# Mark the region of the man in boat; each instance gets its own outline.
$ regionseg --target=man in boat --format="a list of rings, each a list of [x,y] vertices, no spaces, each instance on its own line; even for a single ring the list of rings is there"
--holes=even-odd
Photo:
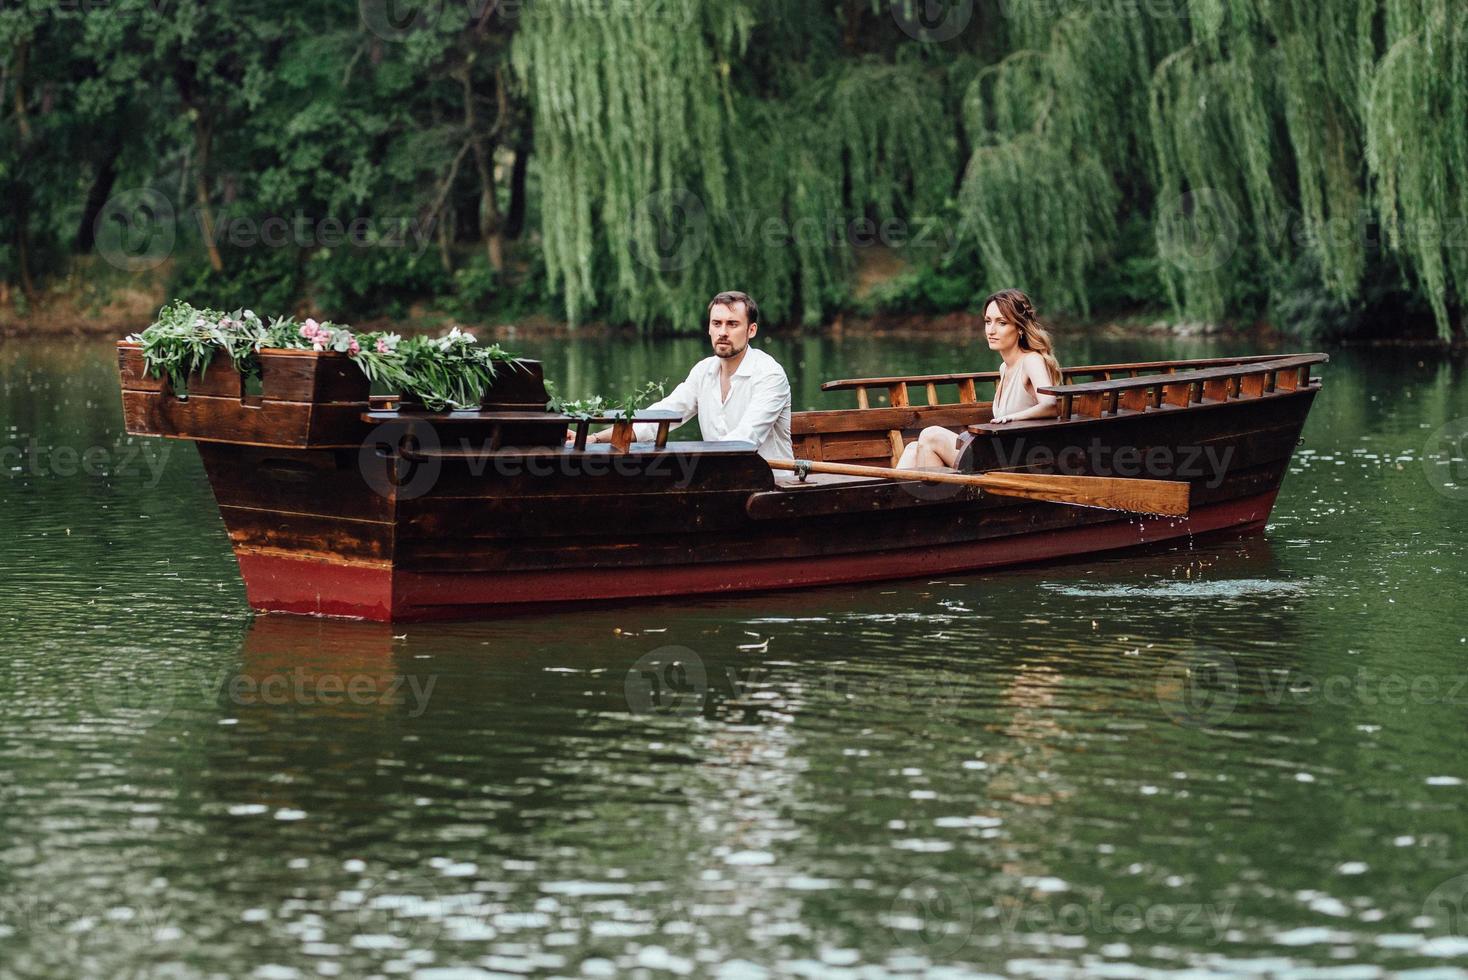
[[[758,333],[759,310],[754,300],[742,291],[725,291],[715,295],[708,306],[708,331],[714,354],[696,364],[685,379],[667,396],[647,409],[675,411],[681,414],[680,425],[697,415],[704,441],[740,441],[752,443],[762,457],[785,459],[792,457],[790,387],[784,370],[773,357],[749,344]],[[656,423],[639,423],[633,429],[639,442],[656,438]],[[610,428],[589,436],[588,442],[609,442]]]

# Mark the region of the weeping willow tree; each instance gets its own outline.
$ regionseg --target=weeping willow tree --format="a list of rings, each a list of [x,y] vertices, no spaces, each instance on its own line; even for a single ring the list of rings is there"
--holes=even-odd
[[[1453,0],[1388,0],[1382,4],[1386,53],[1372,75],[1365,96],[1368,161],[1377,183],[1381,218],[1390,244],[1404,254],[1432,308],[1444,338],[1450,331],[1450,303],[1462,304],[1468,295],[1468,157],[1468,25]]]
[[[1468,217],[1468,159],[1468,28],[1444,0],[1170,0],[1055,0],[1024,4],[979,0],[967,33],[939,43],[908,29],[884,0],[791,5],[768,0],[651,0],[635,7],[596,0],[530,0],[513,55],[533,113],[546,267],[570,317],[695,325],[714,289],[736,287],[754,292],[772,316],[817,321],[851,298],[852,229],[898,218],[910,231],[939,215],[953,218],[971,251],[974,289],[1022,285],[1054,310],[1088,311],[1094,283],[1113,262],[1146,260],[1156,287],[1180,315],[1213,320],[1259,313],[1302,281],[1342,309],[1359,300],[1368,277],[1408,275],[1446,337],[1468,291],[1468,252],[1449,219]],[[869,41],[873,26],[883,26],[897,43]]]
[[[1448,0],[1376,0],[1323,4],[1302,0],[1190,0],[1191,38],[1159,64],[1150,82],[1159,176],[1158,201],[1192,203],[1205,194],[1216,212],[1229,209],[1239,247],[1224,261],[1190,261],[1173,231],[1181,226],[1196,239],[1216,216],[1182,213],[1157,225],[1165,278],[1179,309],[1216,318],[1236,310],[1236,288],[1254,266],[1273,290],[1281,288],[1285,265],[1303,256],[1318,273],[1319,287],[1346,304],[1358,297],[1367,267],[1384,259],[1369,229],[1379,221],[1385,231],[1386,244],[1418,282],[1445,339],[1452,331],[1451,309],[1468,296],[1464,244],[1450,233],[1468,211],[1463,182],[1447,177],[1462,168],[1468,140],[1465,86],[1468,63],[1464,23],[1450,15]]]
[[[974,147],[963,180],[960,202],[965,225],[972,229],[989,288],[1020,285],[1042,297],[1047,309],[1089,310],[1087,277],[1095,265],[1110,258],[1118,235],[1118,215],[1128,199],[1144,194],[1151,177],[1143,150],[1149,141],[1145,90],[1136,80],[1149,73],[1159,54],[1177,44],[1182,32],[1176,19],[1151,17],[1139,4],[1063,3],[1006,6],[1004,22],[1010,54],[977,74],[964,97],[965,124]]]
[[[740,2],[700,3],[654,0],[639,9],[592,0],[544,0],[529,6],[512,61],[529,86],[541,183],[544,251],[549,278],[564,293],[567,316],[574,322],[602,297],[603,269],[610,285],[608,318],[643,320],[668,309],[677,286],[665,276],[647,274],[680,262],[660,239],[660,221],[674,216],[692,226],[683,232],[698,234],[705,209],[729,209],[730,93],[727,67],[745,45],[753,18]]]
[[[769,12],[735,0],[659,0],[621,16],[601,0],[537,0],[529,9],[513,55],[534,109],[546,266],[573,322],[586,316],[638,322],[701,323],[706,298],[720,288],[741,288],[758,297],[768,316],[817,322],[845,293],[853,232],[937,209],[954,182],[956,136],[930,66],[917,58],[894,64],[865,58],[834,62],[814,74],[787,67],[773,76],[752,74],[745,64],[752,26]]]

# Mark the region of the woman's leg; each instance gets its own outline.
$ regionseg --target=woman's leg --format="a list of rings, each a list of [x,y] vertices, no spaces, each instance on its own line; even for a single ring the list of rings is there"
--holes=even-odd
[[[955,468],[959,453],[957,443],[958,438],[954,432],[939,426],[931,426],[923,429],[918,441],[924,451],[919,458],[926,457],[928,466],[938,466]]]
[[[897,468],[915,468],[919,465],[918,460],[923,448],[920,441],[915,440],[914,442],[908,444],[904,449],[896,465]]]

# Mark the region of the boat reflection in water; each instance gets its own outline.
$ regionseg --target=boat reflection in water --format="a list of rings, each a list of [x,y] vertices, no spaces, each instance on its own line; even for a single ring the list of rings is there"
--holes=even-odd
[[[901,698],[945,715],[960,710],[968,694],[1006,698],[1016,713],[1003,724],[1016,737],[1043,720],[1047,690],[1077,674],[1139,684],[1152,684],[1156,659],[1219,643],[1253,611],[1232,600],[1288,587],[1267,537],[1257,533],[1165,551],[1140,551],[1087,562],[905,583],[831,587],[765,594],[675,599],[621,610],[598,606],[552,616],[524,614],[483,621],[396,625],[279,615],[257,615],[243,640],[238,673],[221,685],[221,696],[247,726],[253,713],[270,719],[270,726],[330,720],[349,732],[377,725],[420,725],[430,733],[446,718],[469,717],[486,722],[486,707],[519,714],[537,705],[573,704],[590,712],[754,722],[819,701],[837,709],[854,698]],[[1097,598],[1109,600],[1122,618],[1135,606],[1147,613],[1134,627],[1078,622],[1094,613]]]

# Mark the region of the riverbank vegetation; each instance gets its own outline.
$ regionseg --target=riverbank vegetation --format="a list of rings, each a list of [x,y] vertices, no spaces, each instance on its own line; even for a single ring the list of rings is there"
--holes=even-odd
[[[134,288],[154,311],[165,296],[347,319],[431,314],[484,323],[532,315],[697,331],[708,294],[736,285],[758,296],[769,320],[817,324],[837,314],[936,313],[969,308],[995,286],[1021,285],[1054,313],[1131,312],[1205,322],[1267,320],[1301,335],[1462,337],[1468,266],[1468,29],[1448,0],[957,0],[939,12],[918,0],[437,0],[414,7],[380,0],[204,3],[200,0],[13,0],[0,13],[0,320],[100,308]]]

